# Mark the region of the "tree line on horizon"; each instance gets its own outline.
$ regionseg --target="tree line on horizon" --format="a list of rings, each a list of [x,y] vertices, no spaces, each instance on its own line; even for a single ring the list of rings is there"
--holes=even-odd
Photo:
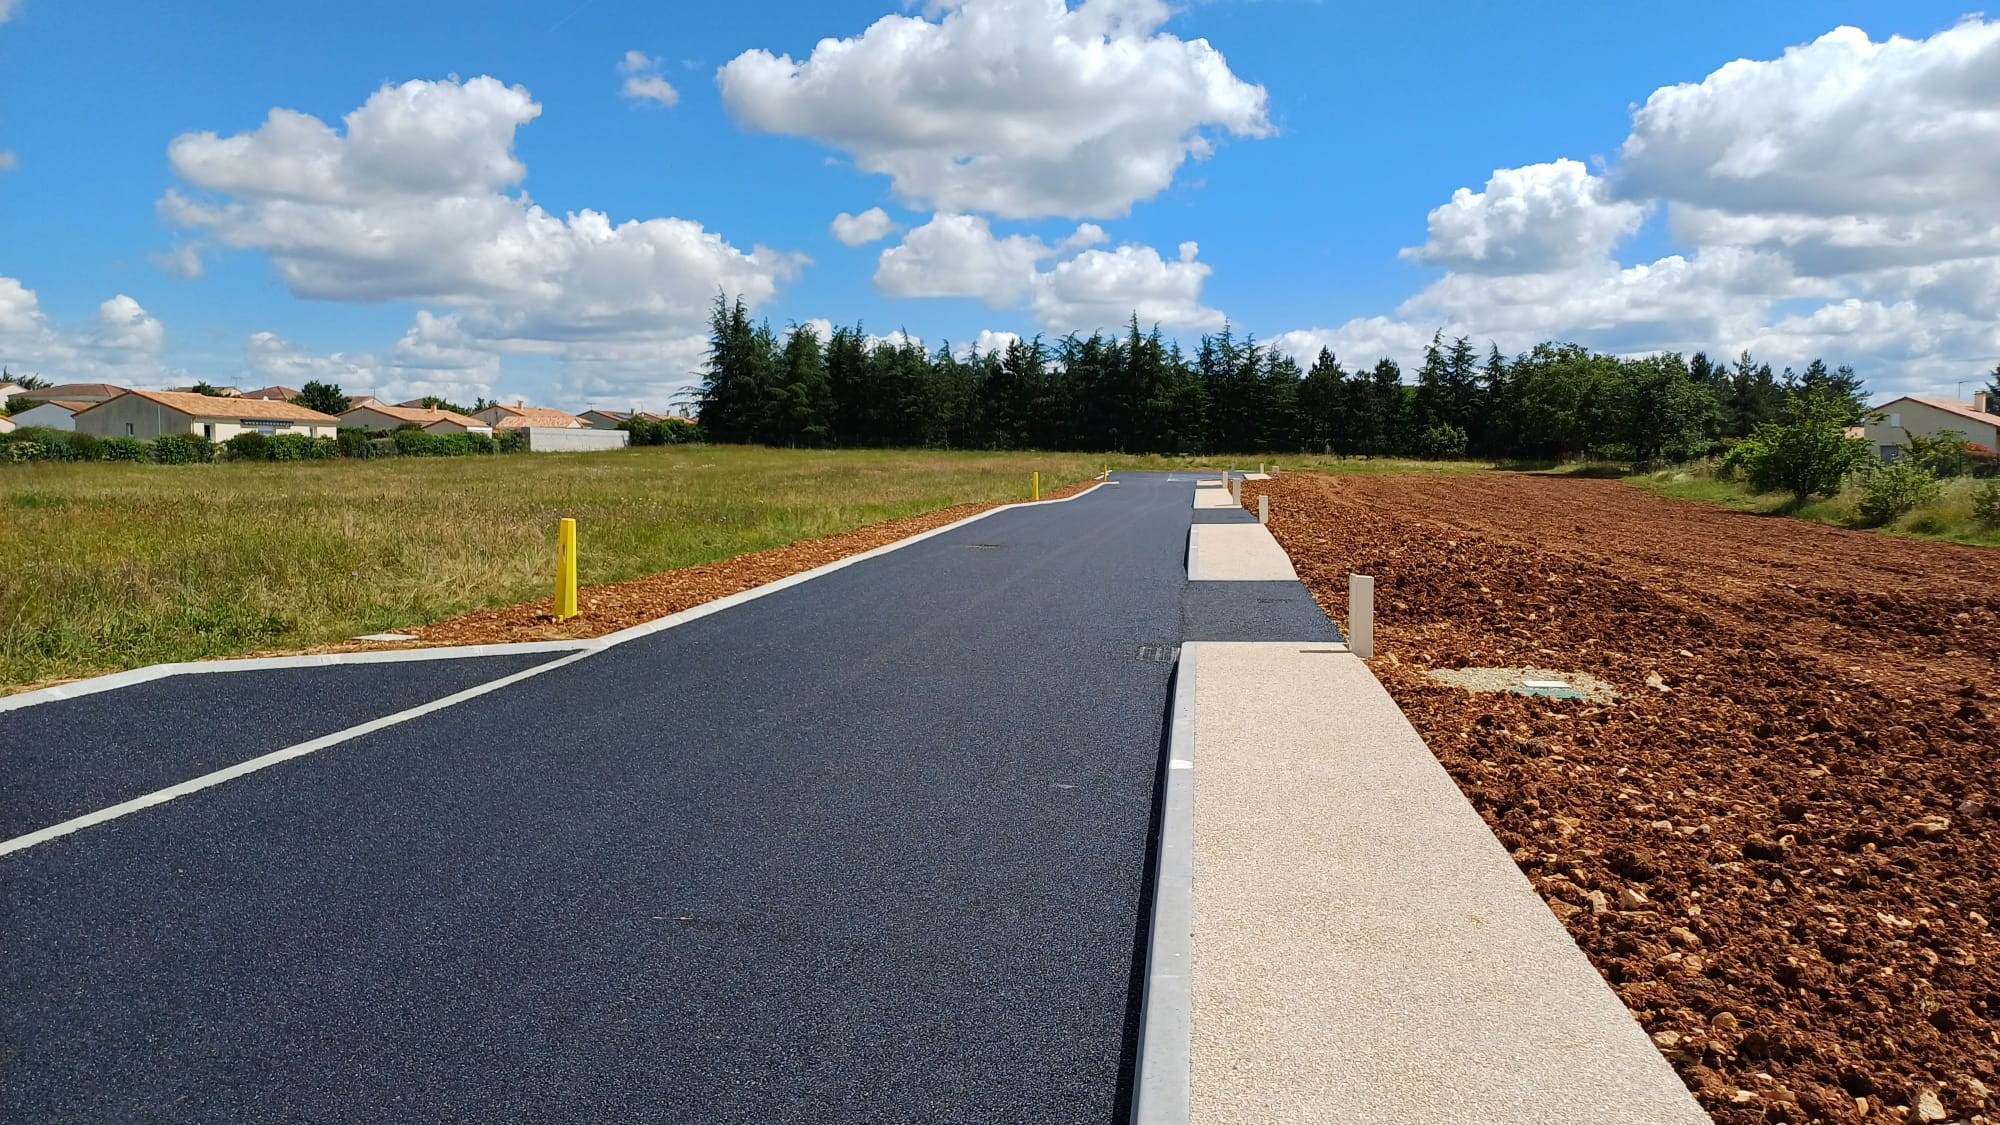
[[[1548,460],[1582,457],[1677,461],[1709,454],[1780,419],[1787,402],[1800,395],[1832,400],[1851,425],[1866,412],[1864,380],[1851,367],[1814,360],[1802,371],[1775,371],[1746,352],[1730,363],[1670,351],[1634,359],[1608,355],[1574,344],[1546,342],[1510,358],[1491,346],[1482,357],[1467,338],[1434,337],[1412,379],[1391,359],[1350,370],[1324,349],[1310,366],[1228,327],[1203,337],[1191,352],[1130,320],[1123,334],[1020,339],[992,352],[955,355],[948,344],[929,350],[907,338],[871,341],[860,325],[835,328],[828,339],[799,324],[783,335],[750,318],[742,301],[717,298],[697,414],[711,441],[773,445],[1078,450],[1142,453],[1300,452],[1355,456]],[[1990,389],[2000,396],[2000,368]]]

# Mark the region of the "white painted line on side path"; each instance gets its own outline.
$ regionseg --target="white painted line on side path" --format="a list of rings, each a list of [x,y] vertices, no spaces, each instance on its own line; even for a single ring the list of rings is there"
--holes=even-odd
[[[309,741],[290,746],[64,822],[0,842],[0,857],[41,843],[160,804],[359,737],[443,709],[588,657],[592,651],[582,651],[475,687]]]
[[[1148,943],[1144,994],[1141,1003],[1141,1038],[1135,1068],[1132,1125],[1187,1125],[1191,1110],[1193,879],[1194,853],[1195,681],[1200,642],[1188,642],[1182,646],[1176,674],[1159,847],[1154,877],[1153,912]]]
[[[307,754],[438,711],[640,638],[687,623],[945,533],[1003,511],[1068,502],[1103,487],[1102,482],[1070,497],[995,507],[950,524],[662,618],[591,640],[406,650],[384,653],[358,653],[161,665],[0,700],[0,711],[122,687],[168,675],[402,660],[443,659],[528,652],[569,651],[573,654],[405,710],[270,753],[1,843],[2,856],[196,792]]]
[[[0,712],[132,686],[169,676],[404,661],[418,661],[561,652],[599,651],[730,607],[919,542],[1004,511],[1074,501],[1104,486],[1101,482],[1073,496],[1049,500],[1002,505],[949,524],[761,586],[611,634],[579,640],[511,643],[181,662],[153,665],[0,698]]]
[[[550,641],[376,651],[166,663],[101,676],[0,698],[0,713],[54,701],[115,690],[171,676],[339,665],[403,662],[581,651],[591,646],[589,641]]]

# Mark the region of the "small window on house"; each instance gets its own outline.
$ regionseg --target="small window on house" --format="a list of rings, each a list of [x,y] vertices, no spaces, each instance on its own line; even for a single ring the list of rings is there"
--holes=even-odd
[[[276,422],[262,421],[254,422],[254,430],[261,435],[268,437],[276,436],[278,429]]]
[[[125,433],[127,437],[135,436],[135,427],[134,423],[128,422],[125,425]]]
[[[211,423],[205,423],[202,428],[203,430],[203,437],[207,440],[213,440],[214,436],[214,425]]]
[[[1888,416],[1888,425],[1893,428],[1901,428],[1900,412],[1890,412]]]
[[[1886,464],[1893,464],[1901,458],[1903,452],[1901,446],[1884,445],[1879,447],[1879,455],[1882,462]]]

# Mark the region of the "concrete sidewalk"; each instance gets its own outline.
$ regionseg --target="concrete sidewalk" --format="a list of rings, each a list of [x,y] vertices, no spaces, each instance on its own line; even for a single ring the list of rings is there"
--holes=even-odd
[[[1552,1121],[1670,1125],[1708,1120],[1663,1058],[1534,891],[1363,661],[1326,644],[1196,643],[1182,649],[1182,684],[1192,682],[1193,857],[1191,1120],[1200,1123],[1436,1121],[1526,1124]]]

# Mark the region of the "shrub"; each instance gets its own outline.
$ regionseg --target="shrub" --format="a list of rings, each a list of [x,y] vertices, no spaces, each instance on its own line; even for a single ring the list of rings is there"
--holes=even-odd
[[[496,449],[500,453],[511,453],[522,452],[527,449],[527,436],[525,432],[517,429],[499,430],[495,436]]]
[[[107,461],[134,462],[143,462],[149,459],[150,452],[145,442],[129,437],[117,437],[100,442],[99,451],[101,459]]]
[[[1760,448],[1744,462],[1751,485],[1760,492],[1789,492],[1800,505],[1813,495],[1837,494],[1848,475],[1873,461],[1873,455],[1866,440],[1845,436],[1851,406],[1844,396],[1826,389],[1796,392],[1785,403],[1781,422],[1759,425],[1751,438]]]
[[[214,460],[215,446],[209,440],[194,434],[163,434],[151,442],[153,460],[161,464],[183,464],[206,463]]]
[[[1936,501],[1941,493],[1941,487],[1936,478],[1919,465],[1905,461],[1881,467],[1867,476],[1859,509],[1864,521],[1871,526],[1884,525],[1909,512]]]
[[[497,452],[498,446],[496,439],[488,434],[465,434],[471,454],[492,454]]]
[[[1731,445],[1723,455],[1717,469],[1717,474],[1724,479],[1742,479],[1748,475],[1749,467],[1765,454],[1764,447],[1754,439],[1744,439]]]
[[[256,431],[246,431],[230,437],[225,443],[230,460],[270,460],[273,456],[272,439]]]
[[[399,453],[393,437],[383,436],[368,439],[367,444],[371,452],[368,456],[375,457],[392,457]]]
[[[282,434],[270,438],[269,457],[275,461],[321,460],[338,456],[340,451],[334,438],[318,438],[300,434]]]
[[[428,434],[415,427],[398,428],[389,435],[394,444],[397,454],[405,456],[428,456],[435,455],[434,451],[437,435]]]
[[[1973,497],[1973,509],[1974,517],[1981,527],[1989,530],[2000,529],[2000,480],[1986,482],[1977,489]]]
[[[64,461],[95,460],[98,456],[100,441],[93,436],[42,427],[25,427],[8,436],[14,444],[34,447],[9,453],[9,459],[19,461]]]
[[[1930,437],[1910,435],[1907,440],[1907,460],[1935,477],[1948,478],[1969,475],[1973,467],[1973,445],[1962,432],[1947,430]]]
[[[43,460],[46,447],[36,441],[11,435],[4,447],[7,459],[13,462],[25,462]]]
[[[665,424],[636,417],[632,417],[620,422],[616,428],[629,434],[628,443],[632,446],[649,446],[666,444],[668,440]]]
[[[335,440],[337,454],[342,457],[364,459],[376,456],[375,448],[365,430],[357,428],[343,428],[338,430]]]
[[[434,434],[411,428],[399,428],[390,435],[399,454],[407,456],[463,456],[473,453],[472,434]]]
[[[1427,428],[1419,437],[1419,452],[1424,459],[1439,460],[1464,458],[1468,447],[1468,437],[1464,429],[1448,424]]]

